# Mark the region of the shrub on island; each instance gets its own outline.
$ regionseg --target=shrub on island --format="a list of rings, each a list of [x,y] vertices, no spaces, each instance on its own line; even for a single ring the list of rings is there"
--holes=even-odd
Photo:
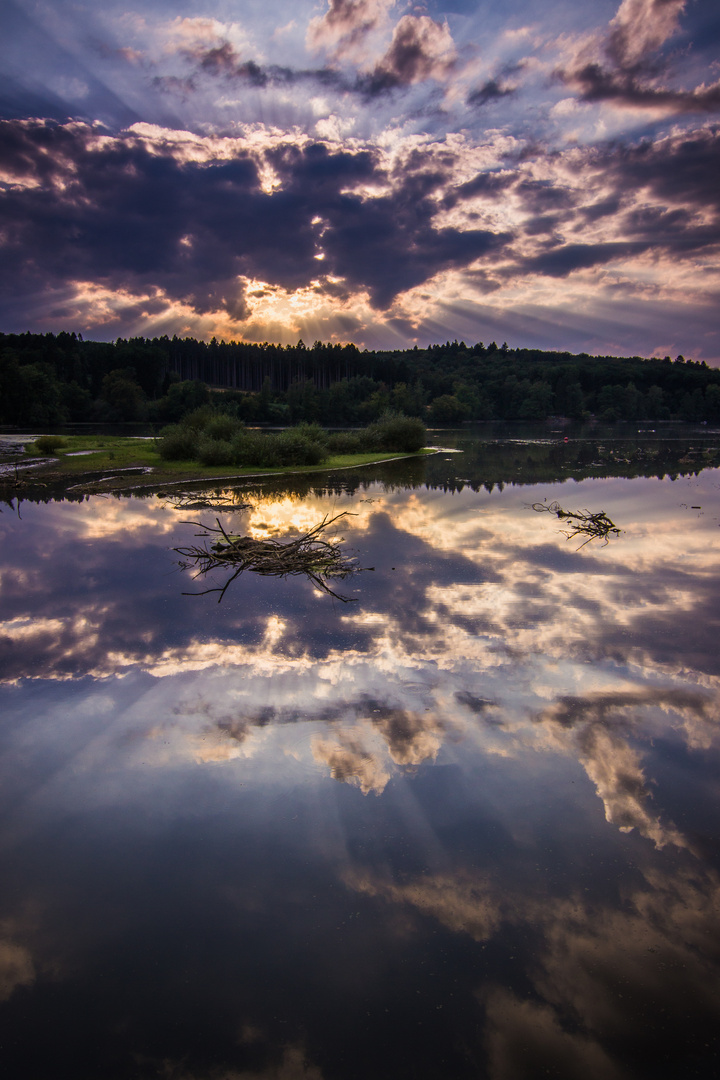
[[[55,435],[43,435],[35,439],[35,446],[38,452],[42,454],[55,454],[58,449],[66,445],[66,441],[63,437]]]
[[[381,450],[396,452],[414,453],[418,451],[425,445],[426,437],[426,428],[422,421],[418,418],[387,412],[367,428],[365,434],[374,447]]]
[[[167,461],[184,460],[190,461],[197,459],[199,448],[199,438],[197,429],[182,424],[168,425],[162,430],[158,444],[158,450],[161,457]]]
[[[332,453],[341,454],[370,453],[375,451],[413,453],[418,451],[425,445],[427,431],[421,419],[388,412],[362,430],[333,432],[327,436],[327,446]]]
[[[164,460],[198,461],[209,468],[230,466],[271,468],[276,467],[319,465],[332,454],[351,454],[381,451],[410,453],[419,450],[425,443],[425,428],[420,420],[388,413],[363,431],[329,433],[315,424],[304,424],[275,433],[263,433],[248,429],[237,418],[203,407],[189,414],[180,424],[171,425],[161,430],[157,451]]]
[[[234,444],[226,439],[214,439],[202,433],[198,439],[197,458],[201,464],[212,467],[221,466],[227,466],[235,464],[235,455]]]

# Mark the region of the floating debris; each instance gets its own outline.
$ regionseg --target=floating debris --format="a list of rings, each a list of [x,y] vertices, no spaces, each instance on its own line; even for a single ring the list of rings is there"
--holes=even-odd
[[[344,602],[352,602],[358,598],[344,596],[334,591],[327,582],[328,578],[344,578],[362,569],[340,549],[345,538],[326,540],[320,536],[323,532],[348,514],[344,512],[331,518],[326,517],[312,529],[294,540],[283,542],[272,539],[260,539],[227,533],[216,517],[217,528],[198,522],[184,522],[199,526],[204,532],[196,534],[205,540],[204,545],[193,545],[173,549],[183,557],[182,568],[195,568],[199,577],[218,569],[229,569],[234,571],[223,586],[183,595],[202,595],[218,592],[220,602],[230,584],[245,570],[265,576],[283,577],[304,574],[316,588]]]
[[[251,508],[251,504],[246,502],[234,501],[226,496],[222,495],[215,496],[211,495],[200,496],[196,493],[182,493],[170,495],[165,492],[158,492],[158,497],[166,498],[174,510],[190,510],[207,509],[239,511]]]
[[[540,502],[531,504],[532,509],[537,512],[548,512],[567,522],[570,527],[568,531],[563,530],[568,540],[580,536],[587,537],[577,550],[596,539],[604,541],[603,547],[607,544],[611,535],[619,536],[621,531],[611,520],[604,511],[593,514],[589,510],[575,511],[566,511],[556,502],[549,503]]]

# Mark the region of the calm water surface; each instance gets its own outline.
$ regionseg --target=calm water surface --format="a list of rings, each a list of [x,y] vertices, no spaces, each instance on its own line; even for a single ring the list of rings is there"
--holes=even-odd
[[[519,1080],[547,1076],[596,1080],[717,1075],[720,1010],[720,648],[720,473],[701,445],[671,479],[640,475],[628,448],[586,448],[585,472],[626,454],[630,477],[573,479],[543,447],[498,451],[450,436],[465,452],[327,479],[325,487],[265,485],[223,492],[249,509],[184,509],[172,494],[4,505],[0,521],[0,858],[0,1039],[7,1077],[37,1080],[301,1080]],[[339,585],[350,604],[316,592],[306,578],[240,577],[223,597],[182,595],[205,586],[180,569],[173,549],[194,539],[193,519],[259,537],[285,537],[345,510],[342,534],[366,571]],[[566,540],[560,520],[529,505],[555,500],[567,509],[604,510],[623,532],[605,545]]]

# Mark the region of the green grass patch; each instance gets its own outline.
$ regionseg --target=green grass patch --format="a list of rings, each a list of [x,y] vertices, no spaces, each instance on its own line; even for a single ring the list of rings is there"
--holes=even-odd
[[[51,467],[73,475],[95,470],[116,469],[137,466],[149,466],[156,467],[164,465],[155,447],[154,440],[120,436],[69,435],[63,437],[63,445],[54,451],[55,461]],[[37,456],[36,444],[29,443],[26,447],[26,456]]]
[[[123,436],[68,435],[64,437],[64,445],[55,450],[55,460],[45,468],[55,476],[78,477],[87,473],[106,472],[110,475],[117,470],[143,467],[152,469],[147,481],[158,482],[185,479],[207,479],[264,474],[279,474],[297,472],[322,472],[329,469],[349,468],[397,458],[421,456],[435,452],[429,447],[411,455],[385,451],[331,455],[320,464],[312,465],[260,466],[206,465],[190,460],[164,460],[158,452],[155,440]],[[38,456],[34,444],[26,446],[26,457]],[[138,483],[137,476],[128,477],[128,483]]]

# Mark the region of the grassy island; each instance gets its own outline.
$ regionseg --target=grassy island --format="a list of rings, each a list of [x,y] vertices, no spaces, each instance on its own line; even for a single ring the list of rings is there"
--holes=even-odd
[[[104,487],[136,487],[140,483],[137,473],[143,469],[152,485],[184,481],[248,476],[260,473],[309,472],[355,467],[423,452],[426,431],[419,419],[389,414],[367,428],[356,431],[329,432],[316,425],[302,425],[277,432],[264,432],[247,428],[238,420],[208,408],[202,408],[191,413],[179,424],[167,426],[156,438],[113,435],[44,435],[26,445],[25,459],[45,457],[40,476],[33,470],[33,477],[70,482],[87,481],[88,485],[102,483]]]

